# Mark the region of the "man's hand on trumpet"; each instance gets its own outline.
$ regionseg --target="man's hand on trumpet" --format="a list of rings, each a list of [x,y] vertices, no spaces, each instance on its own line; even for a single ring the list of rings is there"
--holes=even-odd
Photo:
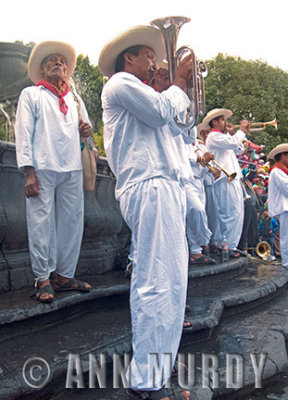
[[[226,128],[227,132],[231,135],[234,135],[236,132],[235,128],[237,127],[246,134],[250,133],[249,132],[249,130],[250,122],[247,120],[242,120],[239,126],[234,126],[233,124],[226,122]]]
[[[170,84],[169,75],[169,70],[165,68],[160,68],[154,71],[154,78],[151,84],[151,85],[157,92],[161,92],[169,88]]]
[[[248,120],[242,120],[240,123],[239,129],[243,131],[246,135],[247,134],[249,133],[249,129],[250,123]]]

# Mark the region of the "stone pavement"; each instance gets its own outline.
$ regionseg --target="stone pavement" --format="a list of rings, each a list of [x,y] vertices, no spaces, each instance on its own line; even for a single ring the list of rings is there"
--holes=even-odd
[[[111,373],[113,355],[131,351],[131,337],[129,307],[129,282],[122,271],[113,271],[94,278],[92,291],[86,294],[74,293],[57,294],[57,300],[50,305],[43,305],[30,298],[31,290],[26,290],[0,296],[0,400],[25,399],[33,400],[40,399],[66,400],[83,399],[117,399],[117,392],[109,380],[107,389],[89,389],[88,373],[89,369],[89,354],[96,356],[104,353],[107,357],[107,374]],[[244,385],[253,387],[255,380],[250,354],[267,353],[263,377],[267,378],[287,369],[287,355],[285,343],[288,330],[288,312],[285,307],[288,272],[280,266],[249,262],[246,257],[218,265],[193,267],[189,269],[189,284],[187,302],[189,309],[186,316],[192,323],[192,327],[184,330],[180,350],[187,357],[189,353],[195,355],[196,365],[195,382],[191,389],[193,400],[207,400],[219,395],[224,396],[227,391],[224,384],[227,380],[225,362],[227,354],[237,354],[242,358],[245,371]],[[214,354],[219,363],[220,388],[206,388],[202,388],[202,354]],[[34,378],[37,387],[45,377],[33,376],[33,369],[27,370],[23,375],[23,365],[32,357],[39,357],[48,363],[50,375],[47,385],[40,390],[31,387],[31,380],[27,382],[27,378]],[[76,354],[81,363],[85,389],[65,389],[69,354]]]

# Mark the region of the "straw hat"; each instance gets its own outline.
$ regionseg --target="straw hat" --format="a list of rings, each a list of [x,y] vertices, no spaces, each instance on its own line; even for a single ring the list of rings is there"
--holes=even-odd
[[[281,153],[288,152],[288,143],[285,143],[278,145],[273,149],[272,149],[268,155],[268,159],[272,159],[274,160],[276,155]]]
[[[166,54],[164,41],[160,30],[151,26],[147,26],[139,26],[133,27],[117,36],[106,44],[102,50],[98,62],[98,67],[102,75],[110,77],[115,71],[115,65],[117,58],[121,52],[130,47],[140,45],[150,47],[155,53],[157,63],[162,62]]]
[[[68,78],[70,78],[74,71],[76,64],[76,58],[77,58],[75,50],[70,44],[62,42],[54,41],[44,41],[34,46],[31,52],[28,62],[27,68],[30,79],[35,83],[36,83],[43,78],[41,71],[41,62],[48,56],[52,54],[59,54],[65,57],[67,64],[68,69],[67,70]]]
[[[210,129],[209,122],[216,118],[221,117],[219,116],[224,116],[225,120],[233,115],[233,113],[231,110],[225,109],[214,109],[210,111],[209,111],[204,119],[203,119],[201,128],[202,130],[206,130]]]

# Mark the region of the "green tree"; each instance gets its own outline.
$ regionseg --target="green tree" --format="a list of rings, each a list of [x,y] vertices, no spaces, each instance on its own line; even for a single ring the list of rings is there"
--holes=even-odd
[[[102,120],[101,94],[103,86],[103,79],[97,67],[90,63],[88,56],[83,56],[82,54],[78,56],[75,70],[73,75],[73,79],[75,83],[76,89],[79,94],[83,100],[87,109],[95,133],[101,134]]]
[[[233,115],[230,120],[236,125],[243,119],[247,119],[252,122],[265,121],[273,120],[276,116],[278,123],[278,127],[277,131],[272,127],[267,127],[265,133],[261,132],[251,134],[251,140],[258,144],[265,144],[265,151],[266,153],[277,144],[287,140],[288,118],[288,74],[279,68],[273,68],[266,63],[258,60],[254,61],[246,61],[240,58],[219,54],[214,59],[206,61],[209,73],[206,79],[206,97],[207,111],[216,108],[227,108],[233,110]]]

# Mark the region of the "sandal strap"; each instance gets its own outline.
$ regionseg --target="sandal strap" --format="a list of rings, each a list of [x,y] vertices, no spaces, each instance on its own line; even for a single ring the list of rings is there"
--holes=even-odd
[[[165,387],[161,389],[156,391],[139,391],[131,389],[125,389],[123,400],[124,400],[124,398],[128,400],[135,400],[139,399],[146,400],[159,400],[168,396],[170,400],[183,400],[184,398],[182,391],[184,390],[179,387],[167,388],[166,389]],[[122,396],[121,399],[122,400]]]
[[[45,293],[46,293],[50,294],[55,295],[55,292],[52,286],[50,285],[52,284],[48,284],[40,288],[37,287],[36,291],[36,295],[40,295],[38,297]]]
[[[56,288],[61,288],[65,289],[72,288],[75,284],[78,286],[74,288],[77,289],[86,289],[85,284],[85,282],[79,280],[74,277],[70,279],[70,280],[63,284],[55,281],[52,283],[58,287]]]

